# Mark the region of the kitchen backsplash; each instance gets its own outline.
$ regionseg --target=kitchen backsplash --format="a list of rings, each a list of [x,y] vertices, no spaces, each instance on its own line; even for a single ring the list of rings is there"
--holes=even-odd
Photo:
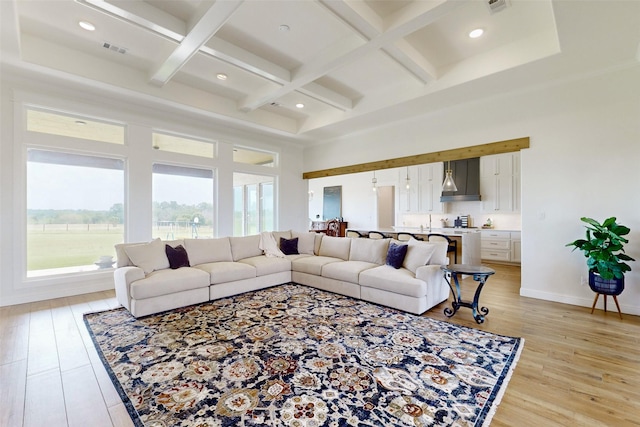
[[[441,228],[443,224],[442,220],[446,220],[446,226],[453,227],[455,219],[460,216],[469,216],[469,227],[482,227],[490,217],[494,229],[513,230],[521,230],[521,217],[520,213],[512,213],[490,214],[481,212],[481,204],[472,202],[450,202],[446,204],[447,206],[447,214],[435,214],[411,213],[399,214],[396,220],[396,226],[403,227],[429,227],[429,217],[431,217],[431,228]]]

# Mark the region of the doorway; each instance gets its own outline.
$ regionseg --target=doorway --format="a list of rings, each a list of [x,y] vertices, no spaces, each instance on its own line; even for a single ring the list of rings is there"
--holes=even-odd
[[[379,186],[377,189],[377,229],[391,229],[395,224],[395,186]]]

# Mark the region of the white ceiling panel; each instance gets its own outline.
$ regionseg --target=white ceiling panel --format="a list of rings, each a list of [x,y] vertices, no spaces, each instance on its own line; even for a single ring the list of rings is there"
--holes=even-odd
[[[491,14],[484,2],[469,2],[457,10],[455,15],[448,15],[434,23],[419,30],[407,37],[407,41],[413,45],[424,57],[428,58],[437,67],[447,66],[501,47],[508,41],[513,42],[528,38],[538,33],[547,31],[554,28],[555,24],[551,3],[543,1],[516,1],[499,13]],[[468,36],[470,31],[479,28],[485,32],[481,38],[473,39]]]
[[[491,14],[486,0],[35,0],[0,0],[3,35],[2,46],[9,50],[0,57],[18,71],[38,63],[37,72],[47,77],[65,75],[66,80],[95,81],[98,88],[124,89],[131,96],[138,94],[140,101],[164,107],[181,105],[232,126],[289,136],[294,140],[305,141],[330,137],[380,124],[380,117],[391,119],[400,111],[405,119],[408,105],[446,105],[487,96],[493,76],[499,73],[503,90],[521,90],[524,85],[538,86],[553,78],[562,79],[635,64],[640,60],[640,1],[617,0],[506,0],[507,8]],[[87,20],[97,27],[92,33],[78,28],[79,20]],[[484,36],[470,40],[467,33],[475,28],[484,28]],[[218,72],[227,75],[226,81],[215,78]],[[408,110],[421,114],[420,108]],[[105,42],[115,48],[103,48]],[[14,15],[19,25],[12,25]]]

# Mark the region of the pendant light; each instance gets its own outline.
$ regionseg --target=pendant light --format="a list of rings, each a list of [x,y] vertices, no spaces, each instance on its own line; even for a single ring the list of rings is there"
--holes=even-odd
[[[407,190],[410,189],[410,182],[409,171],[409,167],[407,167],[407,173],[405,181]]]
[[[371,183],[372,181],[372,191],[375,192],[377,191],[377,186],[376,188],[377,180],[375,175],[375,171],[373,171],[373,177]]]
[[[442,185],[442,190],[445,191],[449,191],[454,192],[458,191],[455,183],[452,176],[452,171],[450,165],[450,160],[448,163],[447,169],[445,172],[445,177],[444,181]]]

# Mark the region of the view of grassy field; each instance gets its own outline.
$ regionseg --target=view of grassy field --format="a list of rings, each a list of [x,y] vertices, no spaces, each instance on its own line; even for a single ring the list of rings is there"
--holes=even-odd
[[[115,256],[114,245],[123,241],[123,231],[122,227],[106,229],[105,225],[103,229],[87,229],[87,225],[70,225],[67,232],[66,225],[48,226],[44,231],[29,229],[27,237],[27,271],[77,266],[92,265],[102,256],[107,255]]]
[[[92,266],[102,256],[106,255],[116,257],[114,245],[124,241],[124,231],[122,225],[103,224],[40,224],[29,226],[27,233],[27,270],[31,271],[80,266]],[[159,237],[164,240],[196,237],[203,238],[213,236],[213,229],[209,226],[198,227],[196,236],[190,226],[175,226],[164,225],[153,227],[153,238]]]

